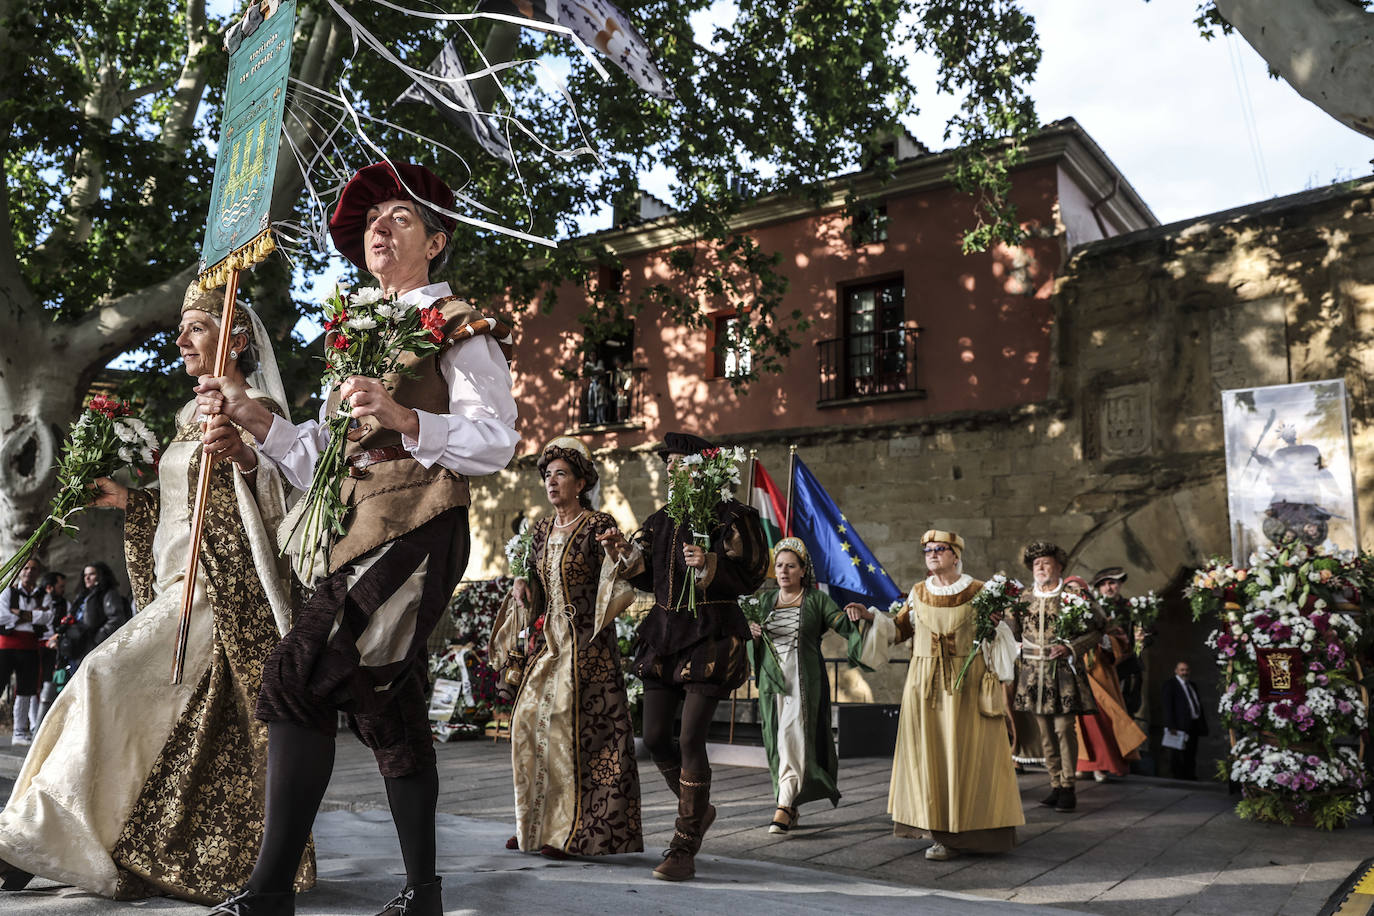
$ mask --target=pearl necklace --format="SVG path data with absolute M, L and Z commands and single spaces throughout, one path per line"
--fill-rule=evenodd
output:
M 565 523 L 561 523 L 556 520 L 552 523 L 555 528 L 566 528 L 572 526 L 586 514 L 586 510 L 584 509 L 573 519 Z

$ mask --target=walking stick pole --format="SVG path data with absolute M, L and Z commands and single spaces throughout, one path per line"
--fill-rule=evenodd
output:
M 187 567 L 183 580 L 183 598 L 170 685 L 177 686 L 182 682 L 198 568 L 198 559 L 212 470 L 213 459 L 202 452 L 196 495 L 191 523 L 191 534 Z M 226 286 L 219 338 L 213 372 L 214 376 L 222 376 L 226 371 L 235 315 L 236 296 L 240 270 L 235 268 L 230 271 Z

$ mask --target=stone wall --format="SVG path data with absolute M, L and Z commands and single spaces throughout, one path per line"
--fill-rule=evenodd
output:
M 1368 381 L 1374 363 L 1374 181 L 1313 191 L 1206 218 L 1093 243 L 1076 250 L 1056 290 L 1052 398 L 1023 408 L 863 426 L 798 429 L 728 440 L 751 448 L 782 487 L 791 443 L 899 584 L 913 582 L 923 571 L 917 539 L 930 526 L 955 530 L 967 540 L 966 570 L 979 577 L 1000 570 L 1021 576 L 1020 550 L 1030 539 L 1054 539 L 1071 553 L 1070 573 L 1089 576 L 1101 566 L 1122 565 L 1129 571 L 1128 594 L 1154 589 L 1169 599 L 1150 665 L 1152 705 L 1175 660 L 1188 660 L 1205 692 L 1215 698 L 1216 671 L 1202 643 L 1207 627 L 1192 623 L 1180 593 L 1190 570 L 1206 556 L 1229 552 L 1219 391 L 1228 388 L 1344 377 L 1349 391 L 1364 546 L 1374 537 L 1374 462 L 1357 463 L 1374 442 Z M 477 484 L 472 577 L 494 574 L 502 567 L 501 548 L 514 514 L 548 511 L 531 461 Z M 661 501 L 662 466 L 649 451 L 603 451 L 603 506 L 629 531 Z M 870 676 L 846 671 L 839 689 L 840 699 L 897 702 L 906 667 L 894 664 Z M 1214 736 L 1203 757 L 1222 752 L 1211 712 Z M 940 379 L 920 378 L 923 387 L 934 388 Z

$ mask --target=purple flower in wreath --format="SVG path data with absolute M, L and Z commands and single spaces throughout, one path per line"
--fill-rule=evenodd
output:
M 1244 712 L 1243 717 L 1245 720 L 1252 723 L 1258 720 L 1263 711 L 1263 706 L 1257 703 L 1249 706 Z
M 1341 646 L 1334 642 L 1327 645 L 1327 655 L 1333 664 L 1339 667 L 1345 663 L 1345 655 Z
M 1353 705 L 1349 702 L 1345 700 L 1339 700 L 1337 706 L 1339 712 L 1343 715 L 1347 715 L 1353 710 Z
M 1314 767 L 1319 765 L 1321 761 L 1316 755 L 1310 755 L 1306 758 L 1306 762 L 1308 766 Z
M 1281 786 L 1286 787 L 1292 787 L 1294 777 L 1288 773 L 1281 773 L 1275 776 L 1275 782 Z
M 1276 717 L 1285 720 L 1291 720 L 1292 716 L 1292 709 L 1290 704 L 1286 702 L 1281 702 L 1273 705 L 1273 712 Z
M 1303 773 L 1300 777 L 1302 788 L 1307 791 L 1313 790 L 1316 786 L 1315 778 L 1308 773 Z
M 1316 672 L 1322 671 L 1323 667 L 1320 661 L 1314 661 L 1309 664 L 1309 671 Z
M 1327 686 L 1329 683 L 1329 678 L 1326 674 L 1322 673 L 1317 675 L 1317 683 L 1322 686 Z
M 1292 628 L 1285 624 L 1280 623 L 1271 628 L 1271 635 L 1274 640 L 1280 642 L 1286 642 L 1292 637 Z
M 1301 719 L 1310 719 L 1312 716 L 1312 712 L 1309 707 L 1304 704 L 1300 704 L 1295 711 L 1296 716 Z

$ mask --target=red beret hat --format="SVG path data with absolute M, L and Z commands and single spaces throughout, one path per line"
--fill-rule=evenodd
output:
M 393 199 L 412 199 L 452 210 L 454 205 L 454 195 L 445 183 L 425 167 L 409 163 L 379 162 L 359 170 L 344 187 L 330 222 L 330 233 L 337 250 L 357 267 L 366 270 L 364 243 L 367 211 L 376 204 Z M 457 221 L 438 213 L 434 213 L 445 228 L 451 233 Z

